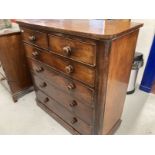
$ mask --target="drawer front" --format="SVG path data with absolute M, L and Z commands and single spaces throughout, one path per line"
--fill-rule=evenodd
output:
M 47 35 L 48 34 L 37 31 L 32 30 L 24 28 L 22 28 L 23 32 L 22 34 L 23 38 L 23 40 L 29 43 L 34 44 L 41 47 L 42 48 L 46 48 L 47 50 L 48 46 Z
M 53 70 L 47 66 L 34 60 L 30 59 L 28 59 L 28 61 L 30 68 L 35 74 L 43 79 L 45 79 L 54 86 L 64 91 L 69 95 L 70 95 L 76 98 L 83 103 L 89 106 L 94 106 L 93 104 L 94 94 L 94 90 L 88 88 L 79 82 L 78 82 L 74 80 L 63 77 L 61 74 Z
M 62 72 L 70 77 L 80 81 L 93 87 L 94 87 L 95 75 L 95 71 L 94 69 L 78 63 L 71 61 L 61 57 L 48 52 L 44 50 L 45 51 L 41 51 L 40 49 L 25 44 L 26 53 L 27 57 L 32 58 L 36 60 L 40 61 L 50 66 L 54 69 L 58 70 L 58 71 Z
M 96 60 L 96 47 L 95 43 L 84 42 L 76 39 L 71 39 L 66 37 L 53 35 L 49 35 L 49 47 L 52 52 L 59 54 L 63 56 L 68 57 L 74 60 L 85 63 L 90 65 L 95 66 Z
M 40 91 L 38 89 L 37 94 L 37 99 L 42 103 L 45 105 L 51 110 L 58 115 L 66 122 L 74 128 L 79 132 L 82 134 L 91 134 L 92 127 L 88 125 L 77 117 L 72 113 L 68 111 L 65 107 L 62 106 L 51 98 L 46 95 Z
M 92 124 L 93 116 L 93 109 L 89 107 L 86 106 L 77 99 L 71 96 L 66 94 L 65 92 L 61 91 L 48 83 L 48 82 L 34 75 L 33 76 L 34 82 L 37 88 L 38 88 L 44 92 L 53 99 L 59 103 L 63 106 L 65 107 L 71 112 L 89 124 Z

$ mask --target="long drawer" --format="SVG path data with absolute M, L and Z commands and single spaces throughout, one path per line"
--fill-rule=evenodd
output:
M 93 42 L 91 42 L 80 40 L 74 37 L 70 38 L 66 36 L 50 35 L 49 36 L 49 47 L 51 51 L 57 54 L 59 54 L 63 56 L 67 57 L 80 62 L 85 63 L 90 65 L 95 66 L 96 62 L 96 44 Z
M 60 74 L 60 73 L 53 70 L 49 67 L 40 62 L 34 61 L 36 60 L 28 59 L 28 61 L 30 68 L 35 74 L 43 79 L 45 79 L 49 82 L 54 86 L 62 90 L 73 97 L 77 98 L 79 101 L 89 106 L 94 106 L 93 102 L 94 98 L 94 90 L 89 88 L 85 86 L 79 82 L 75 80 L 66 78 L 61 75 Z
M 51 98 L 42 92 L 38 90 L 37 93 L 37 100 L 38 100 L 45 105 L 54 112 L 58 115 L 67 123 L 77 130 L 79 132 L 82 134 L 91 134 L 92 132 L 92 126 L 91 126 L 87 124 L 77 117 L 72 113 L 68 111 L 65 107 L 62 106 Z
M 38 88 L 44 92 L 49 96 L 55 100 L 63 106 L 67 108 L 68 110 L 76 115 L 89 124 L 92 124 L 93 122 L 93 108 L 89 107 L 86 106 L 77 99 L 71 96 L 66 94 L 65 92 L 61 91 L 58 89 L 49 84 L 46 80 L 41 79 L 38 77 L 34 75 L 33 76 L 34 82 L 37 88 Z
M 25 45 L 26 53 L 27 57 L 32 58 L 36 60 L 40 61 L 50 66 L 54 69 L 58 70 L 58 71 L 62 72 L 70 77 L 80 81 L 84 83 L 90 85 L 88 86 L 94 87 L 95 77 L 95 69 L 75 62 L 68 59 L 66 59 L 56 55 L 44 50 L 44 51 L 41 50 L 37 48 L 27 44 L 23 44 Z

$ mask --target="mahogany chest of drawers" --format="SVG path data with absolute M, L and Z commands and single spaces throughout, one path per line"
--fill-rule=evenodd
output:
M 118 127 L 121 121 L 121 116 L 123 109 L 129 77 L 136 45 L 137 38 L 141 24 L 131 23 L 130 21 L 122 20 L 19 20 L 18 22 L 21 28 L 26 55 L 32 75 L 35 87 L 37 104 L 73 134 L 112 134 Z

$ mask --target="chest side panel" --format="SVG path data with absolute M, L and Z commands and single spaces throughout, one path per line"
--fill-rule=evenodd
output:
M 131 69 L 135 51 L 136 43 L 139 30 L 136 31 L 131 33 L 124 36 L 113 41 L 112 41 L 110 54 L 109 61 L 108 76 L 107 87 L 106 100 L 104 112 L 103 127 L 102 134 L 108 134 L 111 132 L 112 128 L 119 124 L 121 115 L 122 113 L 126 95 L 127 88 L 129 80 L 130 74 Z

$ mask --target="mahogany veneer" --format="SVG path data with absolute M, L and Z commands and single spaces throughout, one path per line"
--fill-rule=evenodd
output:
M 132 23 L 127 20 L 19 20 L 18 22 L 22 30 L 23 42 L 26 52 L 27 59 L 31 70 L 37 96 L 36 100 L 39 106 L 43 109 L 73 134 L 113 134 L 120 124 L 121 122 L 121 116 L 126 95 L 127 88 L 138 35 L 139 29 L 143 24 Z

